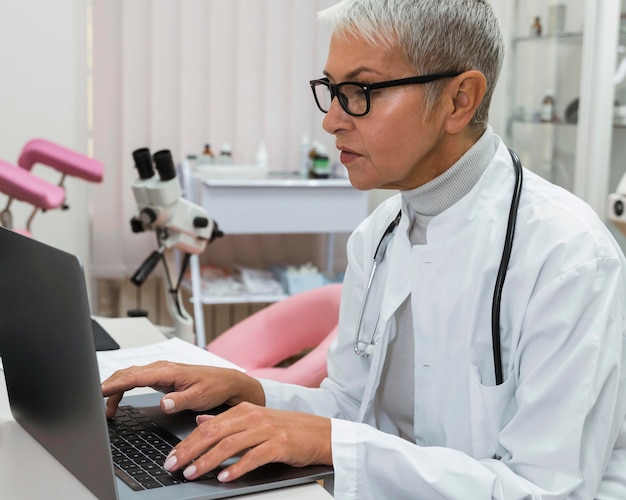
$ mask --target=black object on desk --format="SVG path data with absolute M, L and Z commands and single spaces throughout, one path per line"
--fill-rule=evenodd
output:
M 94 340 L 96 351 L 100 351 L 115 350 L 120 348 L 119 344 L 116 342 L 96 320 L 92 318 L 91 321 Z

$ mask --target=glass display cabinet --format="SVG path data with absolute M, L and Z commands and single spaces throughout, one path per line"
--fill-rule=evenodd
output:
M 586 201 L 605 219 L 608 193 L 615 189 L 614 172 L 615 155 L 612 149 L 615 129 L 626 127 L 626 61 L 624 65 L 624 92 L 614 81 L 620 57 L 626 56 L 626 35 L 620 35 L 622 0 L 493 0 L 500 14 L 507 45 L 507 53 L 501 79 L 506 85 L 506 140 L 509 147 L 515 149 L 526 167 L 553 182 L 573 192 Z M 626 163 L 626 156 L 621 155 L 621 174 Z M 616 141 L 625 142 L 626 134 Z

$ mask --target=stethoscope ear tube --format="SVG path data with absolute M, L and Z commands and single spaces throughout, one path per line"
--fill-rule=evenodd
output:
M 509 149 L 516 175 L 516 179 L 509 214 L 504 246 L 495 286 L 492 305 L 492 344 L 496 385 L 503 384 L 503 375 L 501 353 L 500 314 L 502 292 L 511 253 L 514 236 L 517 214 L 520 200 L 523 177 L 522 167 L 521 162 L 518 156 L 513 150 Z

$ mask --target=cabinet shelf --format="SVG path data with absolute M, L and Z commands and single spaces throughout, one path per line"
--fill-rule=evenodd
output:
M 562 120 L 560 121 L 550 121 L 552 122 L 544 121 L 539 121 L 520 118 L 512 118 L 511 121 L 513 123 L 526 125 L 547 126 L 566 126 L 573 127 L 578 124 L 575 122 L 570 122 Z
M 557 126 L 574 127 L 578 125 L 577 122 L 557 121 L 559 122 L 546 122 L 517 118 L 511 118 L 511 123 L 523 125 L 548 126 Z M 626 129 L 626 121 L 619 120 L 613 120 L 613 127 L 619 129 Z
M 203 295 L 200 298 L 200 303 L 206 305 L 229 304 L 243 304 L 248 303 L 252 304 L 259 303 L 271 303 L 283 300 L 289 295 L 285 294 L 259 294 L 241 293 L 243 294 L 218 296 L 216 295 Z M 195 297 L 191 297 L 189 302 L 195 303 L 197 299 Z
M 530 42 L 540 42 L 563 41 L 582 41 L 583 33 L 581 32 L 563 32 L 563 33 L 544 35 L 537 36 L 533 35 L 520 36 L 512 38 L 513 44 L 516 44 Z

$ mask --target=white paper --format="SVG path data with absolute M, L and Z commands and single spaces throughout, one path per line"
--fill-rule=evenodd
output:
M 159 360 L 198 365 L 212 366 L 245 370 L 230 362 L 206 350 L 178 338 L 139 347 L 97 352 L 97 357 L 101 382 L 112 375 L 115 371 L 132 366 L 143 366 Z

